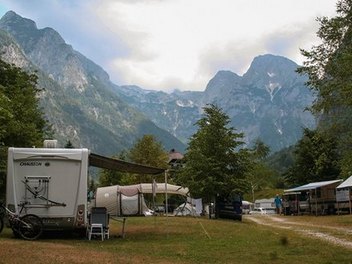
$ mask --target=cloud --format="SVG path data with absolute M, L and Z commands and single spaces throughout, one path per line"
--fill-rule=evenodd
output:
M 69 44 L 86 56 L 96 62 L 108 71 L 112 80 L 119 84 L 135 84 L 147 89 L 170 90 L 176 88 L 183 90 L 204 90 L 207 83 L 218 70 L 227 69 L 243 75 L 255 56 L 267 53 L 285 56 L 299 63 L 303 62 L 298 48 L 308 48 L 317 41 L 315 33 L 318 28 L 315 18 L 324 15 L 333 15 L 336 9 L 334 1 L 328 0 L 235 0 L 147 0 L 79 0 L 73 1 L 53 0 L 49 1 L 45 0 L 3 0 L 5 5 L 21 15 L 36 21 L 39 27 L 50 26 L 57 30 Z
M 116 58 L 111 69 L 123 77 L 123 81 L 154 89 L 164 89 L 179 84 L 181 89 L 203 90 L 212 76 L 220 69 L 227 69 L 243 74 L 255 56 L 265 53 L 270 53 L 286 56 L 294 60 L 301 60 L 299 49 L 306 43 L 312 43 L 317 28 L 316 17 L 330 10 L 333 5 L 327 5 L 327 1 L 311 1 L 307 2 L 300 0 L 288 0 L 284 1 L 272 0 L 263 1 L 259 0 L 240 0 L 236 1 L 228 0 L 211 1 L 199 0 L 179 0 L 175 1 L 143 1 L 125 2 L 105 1 L 104 15 L 125 42 L 130 50 L 129 55 L 123 58 Z

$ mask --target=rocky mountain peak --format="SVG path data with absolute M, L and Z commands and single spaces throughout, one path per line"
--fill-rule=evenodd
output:
M 22 17 L 13 11 L 8 11 L 0 20 L 0 24 L 1 26 L 5 26 L 5 29 L 11 29 L 11 25 L 15 25 L 20 29 L 25 29 L 30 31 L 38 29 L 37 28 L 36 23 L 32 20 L 25 18 Z M 7 24 L 7 28 L 6 26 Z
M 218 71 L 214 77 L 208 83 L 204 93 L 204 100 L 208 102 L 211 98 L 215 98 L 220 95 L 222 96 L 228 94 L 234 89 L 238 87 L 238 83 L 241 81 L 241 77 L 234 73 L 230 71 L 226 71 L 222 70 L 223 71 Z
M 51 28 L 38 29 L 36 25 L 32 20 L 21 17 L 14 12 L 10 11 L 0 21 L 0 52 L 4 49 L 5 53 L 0 53 L 1 58 L 10 63 L 18 62 L 21 58 L 34 66 L 38 73 L 38 83 L 40 87 L 44 87 L 45 91 L 40 98 L 40 103 L 44 110 L 46 117 L 53 126 L 55 136 L 62 145 L 69 139 L 76 146 L 84 146 L 103 154 L 115 154 L 124 149 L 131 147 L 136 140 L 146 134 L 154 134 L 157 140 L 163 143 L 166 149 L 176 148 L 181 149 L 185 148 L 184 144 L 166 131 L 158 127 L 140 112 L 129 105 L 113 92 L 115 85 L 111 83 L 108 75 L 103 69 L 67 44 L 57 31 Z
M 265 90 L 273 103 L 275 96 L 280 90 L 284 90 L 291 89 L 294 87 L 303 83 L 305 79 L 301 76 L 296 73 L 298 66 L 296 63 L 284 57 L 267 54 L 256 57 L 251 64 L 250 68 L 248 70 L 243 76 L 243 85 L 250 87 L 255 87 L 258 89 Z
M 287 58 L 270 54 L 264 54 L 266 55 L 261 55 L 254 58 L 250 66 L 250 67 L 244 76 L 244 77 L 248 75 L 255 75 L 255 74 L 264 76 L 267 75 L 271 78 L 275 75 L 282 75 L 288 70 L 290 70 L 293 74 L 297 67 L 297 64 Z
M 217 87 L 231 85 L 241 80 L 241 77 L 234 73 L 230 71 L 228 71 L 220 70 L 222 71 L 218 71 L 214 77 L 210 80 L 206 88 L 206 92 L 212 89 L 212 87 L 217 86 Z
M 55 43 L 57 46 L 66 42 L 63 39 L 54 29 L 50 28 L 38 29 L 36 23 L 28 18 L 24 18 L 17 14 L 13 11 L 8 11 L 0 20 L 0 28 L 8 32 L 16 38 L 16 41 L 24 47 L 24 51 L 27 53 L 34 49 L 40 39 L 46 39 L 47 42 Z

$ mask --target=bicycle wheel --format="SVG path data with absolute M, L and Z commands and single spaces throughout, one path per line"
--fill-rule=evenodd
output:
M 39 238 L 43 231 L 43 225 L 42 221 L 38 216 L 31 214 L 27 214 L 20 218 L 18 229 L 19 232 L 22 237 L 23 238 L 27 240 L 34 240 L 38 238 Z

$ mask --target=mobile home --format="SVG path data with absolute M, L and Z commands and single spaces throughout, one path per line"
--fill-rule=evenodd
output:
M 87 224 L 88 206 L 88 167 L 93 166 L 103 168 L 136 173 L 157 174 L 164 172 L 164 169 L 151 167 L 132 163 L 97 155 L 92 153 L 86 148 L 78 149 L 46 148 L 8 148 L 8 155 L 7 179 L 6 194 L 6 203 L 9 208 L 20 215 L 29 214 L 35 214 L 42 218 L 45 229 L 49 230 L 56 229 L 85 229 Z
M 336 188 L 343 180 L 332 180 L 330 181 L 324 181 L 311 183 L 294 188 L 290 189 L 284 191 L 284 195 L 286 195 L 286 199 L 292 202 L 292 208 L 289 210 L 295 214 L 308 213 L 317 215 L 326 214 L 331 214 L 335 213 L 336 209 L 335 205 L 336 201 Z

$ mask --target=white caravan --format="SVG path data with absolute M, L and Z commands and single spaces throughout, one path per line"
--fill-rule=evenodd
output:
M 39 148 L 8 148 L 8 155 L 7 181 L 6 192 L 6 203 L 9 208 L 20 215 L 29 214 L 35 214 L 42 218 L 45 230 L 80 229 L 85 229 L 87 224 L 88 207 L 88 167 L 92 166 L 109 169 L 135 173 L 159 174 L 165 171 L 162 169 L 141 165 L 97 155 L 92 153 L 87 149 Z

